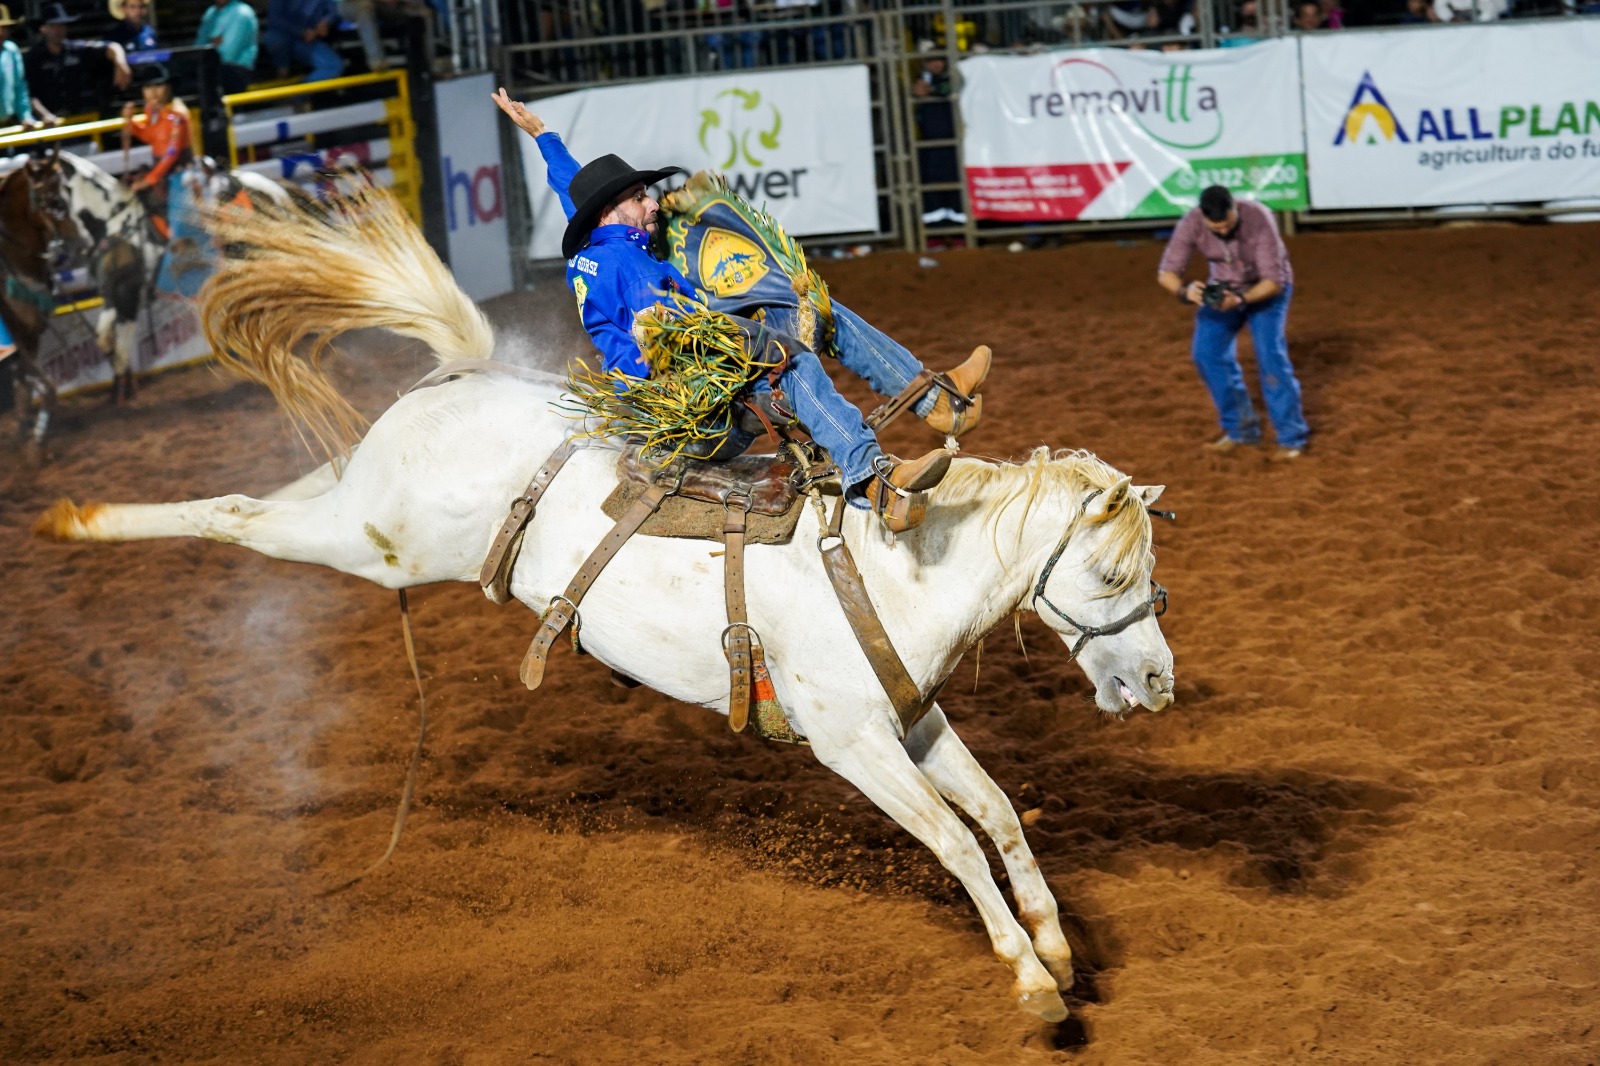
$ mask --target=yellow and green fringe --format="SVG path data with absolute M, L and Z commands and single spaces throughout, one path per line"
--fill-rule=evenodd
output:
M 652 375 L 644 380 L 615 371 L 599 373 L 581 361 L 572 366 L 568 387 L 578 406 L 566 405 L 568 412 L 595 420 L 582 436 L 628 436 L 671 459 L 691 444 L 723 441 L 732 429 L 734 401 L 749 384 L 781 362 L 785 354 L 773 344 L 768 352 L 751 353 L 745 330 L 727 316 L 676 297 L 670 307 L 661 303 L 635 316 L 634 335 Z
M 742 218 L 770 252 L 787 277 L 797 297 L 798 339 L 811 351 L 838 357 L 833 344 L 833 311 L 827 285 L 808 265 L 802 248 L 769 213 L 758 209 L 729 188 L 724 176 L 706 170 L 695 173 L 684 186 L 665 195 L 659 209 L 666 222 L 663 231 L 668 259 L 684 276 L 691 276 L 686 252 L 688 228 L 699 223 L 704 211 L 720 202 Z

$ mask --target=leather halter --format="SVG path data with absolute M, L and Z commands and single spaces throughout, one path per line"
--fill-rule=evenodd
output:
M 1081 635 L 1069 650 L 1069 661 L 1075 660 L 1088 641 L 1094 637 L 1115 635 L 1148 616 L 1162 617 L 1167 609 L 1167 590 L 1152 578 L 1150 582 L 1153 591 L 1146 600 L 1115 621 L 1102 626 L 1085 625 L 1073 619 L 1048 599 L 1045 589 L 1054 568 L 1064 552 L 1073 530 L 1070 526 L 1042 569 L 1031 595 L 1036 605 L 1042 603 Z M 1085 514 L 1088 504 L 1105 490 L 1097 489 L 1084 498 L 1082 507 Z

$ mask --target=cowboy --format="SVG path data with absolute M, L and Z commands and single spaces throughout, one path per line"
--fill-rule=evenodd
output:
M 8 6 L 0 3 L 0 126 L 22 125 L 30 128 L 39 124 L 35 117 L 29 92 L 23 56 L 17 44 L 10 39 L 10 27 L 21 24 L 24 20 L 12 18 Z
M 194 44 L 201 47 L 210 46 L 216 48 L 221 67 L 220 81 L 224 94 L 246 92 L 252 78 L 258 55 L 258 17 L 254 9 L 244 0 L 215 0 L 202 17 Z
M 26 52 L 25 63 L 35 109 L 46 123 L 56 121 L 56 116 L 94 110 L 104 95 L 105 67 L 111 67 L 110 80 L 117 90 L 126 89 L 133 80 L 122 45 L 102 40 L 67 39 L 68 26 L 79 19 L 68 14 L 60 2 L 49 4 L 39 40 Z
M 681 168 L 639 172 L 614 155 L 605 155 L 580 168 L 559 137 L 502 89 L 491 98 L 519 127 L 534 137 L 549 168 L 547 177 L 569 220 L 563 238 L 569 287 L 577 294 L 582 322 L 602 355 L 603 370 L 643 378 L 650 374 L 633 334 L 634 315 L 667 300 L 703 304 L 700 292 L 677 269 L 653 256 L 648 245 L 656 229 L 658 205 L 647 190 Z M 815 354 L 802 348 L 791 355 L 777 382 L 788 404 L 813 439 L 826 449 L 839 468 L 846 498 L 855 506 L 873 509 L 895 533 L 912 527 L 920 515 L 910 497 L 939 483 L 948 467 L 951 454 L 941 448 L 909 462 L 885 454 L 856 407 L 839 395 Z M 834 301 L 839 360 L 883 394 L 892 395 L 907 386 L 923 367 L 910 353 Z M 992 357 L 987 346 L 946 376 L 963 401 L 959 410 L 940 385 L 931 386 L 916 402 L 914 411 L 942 433 L 956 435 L 972 429 L 982 412 L 972 395 L 986 377 Z
M 116 23 L 106 35 L 107 40 L 120 44 L 128 54 L 156 49 L 158 45 L 155 29 L 148 20 L 151 7 L 148 0 L 109 0 L 108 11 Z
M 166 215 L 170 197 L 168 182 L 180 180 L 180 172 L 191 160 L 191 131 L 187 108 L 173 100 L 166 67 L 153 63 L 142 76 L 141 88 L 144 100 L 143 111 L 136 113 L 136 104 L 129 103 L 124 106 L 122 116 L 127 124 L 123 131 L 151 147 L 153 166 L 132 184 L 132 189 L 141 195 L 152 221 L 163 240 L 170 238 L 170 225 Z

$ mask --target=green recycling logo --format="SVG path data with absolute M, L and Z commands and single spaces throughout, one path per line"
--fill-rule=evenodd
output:
M 726 125 L 721 110 L 703 109 L 698 138 L 702 150 L 715 161 L 722 153 L 723 139 L 726 138 L 726 157 L 716 164 L 717 169 L 726 170 L 733 167 L 741 158 L 751 167 L 761 168 L 765 161 L 755 154 L 756 150 L 773 151 L 779 147 L 778 136 L 782 126 L 781 112 L 769 101 L 765 106 L 766 121 L 762 121 L 762 99 L 760 91 L 747 91 L 735 88 L 722 91 L 713 100 L 718 101 L 725 97 L 733 97 L 736 101 Z M 755 140 L 756 149 L 752 150 L 752 136 Z

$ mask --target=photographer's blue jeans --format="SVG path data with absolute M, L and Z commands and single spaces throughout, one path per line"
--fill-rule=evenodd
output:
M 1288 356 L 1286 326 L 1293 285 L 1277 296 L 1254 305 L 1248 314 L 1239 309 L 1224 312 L 1201 306 L 1197 311 L 1192 347 L 1193 360 L 1215 404 L 1222 429 L 1233 440 L 1252 444 L 1262 438 L 1261 426 L 1251 402 L 1237 355 L 1236 335 L 1248 323 L 1253 342 L 1264 400 L 1279 446 L 1298 449 L 1306 445 L 1310 433 L 1302 412 L 1301 390 Z

